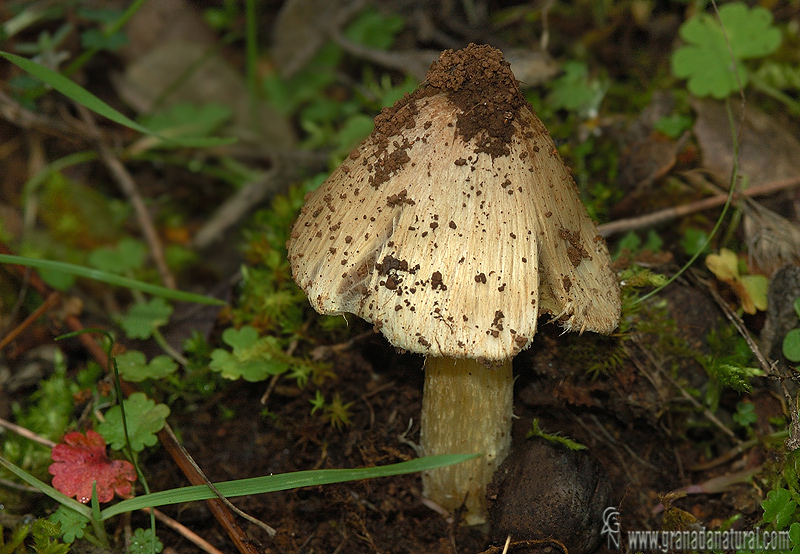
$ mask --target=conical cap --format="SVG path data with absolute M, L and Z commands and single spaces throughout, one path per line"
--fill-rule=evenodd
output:
M 610 267 L 607 249 L 581 203 L 578 192 L 545 127 L 530 110 L 500 52 L 487 46 L 472 46 L 460 51 L 446 51 L 432 66 L 425 84 L 376 118 L 375 130 L 317 190 L 309 195 L 287 246 L 294 279 L 306 292 L 313 307 L 322 314 L 354 313 L 377 326 L 394 346 L 425 355 L 474 358 L 488 362 L 508 359 L 531 343 L 540 313 L 549 313 L 568 330 L 611 332 L 618 323 L 620 308 L 618 283 Z

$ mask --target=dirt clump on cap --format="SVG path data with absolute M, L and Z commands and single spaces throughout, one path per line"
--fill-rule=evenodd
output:
M 431 66 L 426 76 L 426 81 L 411 94 L 407 94 L 393 106 L 385 108 L 375 119 L 375 127 L 372 138 L 385 146 L 389 146 L 389 139 L 417 126 L 418 101 L 432 95 L 444 93 L 459 111 L 456 117 L 456 130 L 466 143 L 474 139 L 476 143 L 475 153 L 488 153 L 493 158 L 509 155 L 509 145 L 514 132 L 514 126 L 510 124 L 517 116 L 519 108 L 526 103 L 508 62 L 504 59 L 501 51 L 490 46 L 471 44 L 462 50 L 445 50 Z M 399 170 L 403 164 L 393 163 L 386 177 L 373 181 L 373 187 L 384 181 L 388 174 Z

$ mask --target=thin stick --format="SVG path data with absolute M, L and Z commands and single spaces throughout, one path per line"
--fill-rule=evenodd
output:
M 718 428 L 727 435 L 737 444 L 744 442 L 736 436 L 733 431 L 726 426 L 708 409 L 700 403 L 685 390 L 655 359 L 651 352 L 640 343 L 636 341 L 637 348 L 645 355 L 656 370 L 674 386 L 679 390 L 682 396 Z
M 5 336 L 0 339 L 0 350 L 2 349 L 10 343 L 42 315 L 46 312 L 60 300 L 61 296 L 59 292 L 53 291 L 42 304 L 14 329 Z
M 0 418 L 0 426 L 10 430 L 23 437 L 49 448 L 53 448 L 56 444 L 56 443 L 44 437 L 33 432 L 26 428 Z
M 607 237 L 633 230 L 652 227 L 690 214 L 724 205 L 727 199 L 727 194 L 721 194 L 699 200 L 689 204 L 668 208 L 645 215 L 616 221 L 597 226 L 600 236 Z M 793 187 L 800 186 L 800 177 L 795 177 L 762 184 L 737 192 L 736 196 L 750 197 L 767 195 Z
M 177 521 L 157 509 L 147 508 L 143 508 L 142 511 L 149 514 L 152 511 L 156 518 L 170 528 L 174 530 L 204 551 L 210 554 L 223 554 L 223 553 L 201 537 Z
M 203 471 L 184 447 L 177 439 L 169 424 L 165 424 L 163 431 L 167 433 L 173 440 L 177 447 L 181 451 L 183 458 L 191 464 L 196 472 L 202 479 L 205 485 L 209 487 L 217 496 L 219 500 L 227 506 L 231 510 L 240 516 L 263 529 L 270 537 L 274 537 L 276 533 L 275 529 L 263 522 L 241 510 L 231 503 L 229 499 L 222 495 L 212 482 L 210 482 Z
M 176 281 L 165 261 L 164 250 L 144 201 L 133 178 L 119 159 L 112 152 L 109 146 L 102 139 L 97 125 L 88 109 L 76 104 L 83 120 L 91 130 L 96 132 L 96 143 L 100 157 L 115 180 L 134 208 L 140 227 L 164 286 L 174 289 L 176 288 Z

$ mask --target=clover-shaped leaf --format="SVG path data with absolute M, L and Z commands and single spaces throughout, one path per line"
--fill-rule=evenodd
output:
M 131 537 L 131 543 L 128 552 L 132 554 L 138 553 L 149 554 L 153 552 L 158 553 L 162 552 L 163 548 L 163 545 L 159 539 L 154 534 L 152 529 L 142 529 L 140 528 L 135 530 Z
M 129 310 L 128 314 L 122 317 L 119 322 L 128 337 L 138 339 L 147 339 L 151 337 L 154 330 L 168 322 L 169 317 L 172 313 L 173 309 L 163 298 L 158 297 L 150 300 L 151 301 L 136 304 Z
M 776 529 L 780 530 L 784 528 L 793 521 L 793 517 L 797 507 L 797 503 L 792 499 L 790 491 L 782 488 L 770 490 L 766 498 L 762 503 L 762 508 L 764 509 L 763 520 L 766 522 L 774 522 Z
M 732 415 L 732 419 L 740 425 L 744 427 L 747 427 L 757 422 L 758 418 L 755 409 L 755 405 L 749 402 L 740 402 L 737 403 L 737 412 Z
M 179 103 L 167 109 L 143 119 L 142 124 L 163 136 L 171 138 L 182 137 L 207 137 L 214 133 L 232 117 L 232 109 L 222 104 L 211 103 L 200 105 L 195 105 L 188 103 Z M 177 144 L 150 137 L 146 137 L 145 141 L 152 142 L 161 147 L 174 148 Z
M 91 429 L 85 434 L 77 432 L 71 432 L 64 436 L 63 442 L 53 447 L 51 454 L 54 463 L 49 466 L 48 471 L 53 477 L 52 483 L 54 488 L 69 496 L 74 496 L 79 502 L 87 503 L 91 500 L 93 486 L 95 482 L 99 502 L 108 502 L 117 494 L 124 497 L 130 496 L 132 489 L 131 483 L 138 477 L 132 464 L 125 460 L 110 460 L 106 453 L 106 443 L 103 437 Z
M 739 298 L 744 311 L 749 314 L 755 314 L 757 310 L 767 310 L 767 299 L 768 279 L 762 275 L 741 275 L 739 269 L 739 261 L 737 255 L 729 249 L 722 248 L 719 254 L 711 254 L 706 257 L 705 263 L 709 270 L 719 279 L 728 283 Z
M 779 30 L 772 26 L 772 15 L 767 9 L 760 7 L 749 8 L 742 2 L 734 2 L 720 7 L 719 16 L 722 26 L 713 15 L 702 13 L 696 14 L 681 26 L 679 33 L 686 44 L 675 51 L 671 58 L 673 72 L 676 77 L 688 79 L 687 87 L 692 94 L 699 97 L 712 96 L 721 100 L 738 89 L 736 73 L 744 87 L 749 77 L 741 60 L 766 56 L 779 48 L 782 36 Z
M 160 355 L 155 357 L 148 363 L 143 352 L 132 350 L 116 356 L 116 361 L 120 375 L 125 380 L 131 382 L 140 382 L 146 379 L 159 379 L 175 372 L 178 366 L 172 359 L 165 355 Z
M 157 404 L 146 397 L 144 393 L 136 392 L 123 401 L 127 423 L 128 433 L 132 449 L 137 452 L 141 451 L 147 446 L 152 446 L 156 444 L 157 438 L 155 434 L 163 428 L 170 410 L 165 404 Z M 105 415 L 105 421 L 98 425 L 97 430 L 108 442 L 113 449 L 120 450 L 125 446 L 125 437 L 120 406 L 116 405 L 109 409 Z
M 792 546 L 791 554 L 800 554 L 800 523 L 795 522 L 790 525 L 789 531 L 789 538 L 791 542 Z
M 101 247 L 94 250 L 90 253 L 88 260 L 89 264 L 98 269 L 112 273 L 127 274 L 143 267 L 147 249 L 143 243 L 134 239 L 126 237 L 121 240 L 115 247 Z
M 595 116 L 608 86 L 603 80 L 590 78 L 588 67 L 584 62 L 566 62 L 563 66 L 564 74 L 553 81 L 551 91 L 547 98 L 549 105 L 555 109 L 563 109 L 571 111 L 576 111 L 588 116 Z
M 64 542 L 70 544 L 77 538 L 83 538 L 84 531 L 90 520 L 78 512 L 63 505 L 62 505 L 50 516 L 49 521 L 60 525 L 61 536 Z
M 220 372 L 223 377 L 229 379 L 235 379 L 242 378 L 250 382 L 262 381 L 270 376 L 285 372 L 290 366 L 283 358 L 285 357 L 276 338 L 269 336 L 259 338 L 257 330 L 249 326 L 244 326 L 240 329 L 230 328 L 223 332 L 222 338 L 225 343 L 232 347 L 232 352 L 222 349 L 215 349 L 212 353 L 209 366 L 213 371 Z

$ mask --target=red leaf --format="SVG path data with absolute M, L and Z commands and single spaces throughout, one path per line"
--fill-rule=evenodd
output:
M 97 482 L 96 488 L 99 502 L 109 502 L 113 497 L 115 492 L 122 497 L 130 497 L 132 490 L 132 483 L 137 477 L 133 464 L 124 460 L 110 460 L 106 453 L 106 444 L 102 436 L 93 430 L 88 430 L 85 435 L 78 432 L 70 432 L 63 438 L 63 444 L 58 444 L 52 449 L 51 456 L 54 462 L 49 467 L 48 472 L 53 475 L 52 486 L 68 496 L 74 496 L 79 502 L 88 503 L 91 499 L 93 481 Z

